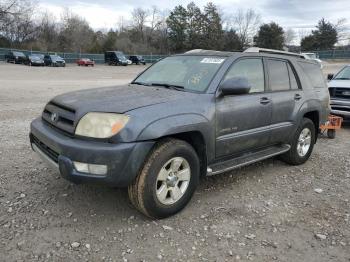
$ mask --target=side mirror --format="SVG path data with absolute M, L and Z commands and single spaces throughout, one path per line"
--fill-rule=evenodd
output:
M 334 78 L 334 74 L 328 74 L 327 78 L 328 80 L 332 80 Z
M 235 78 L 231 78 L 224 80 L 225 81 L 220 84 L 220 89 L 223 95 L 237 95 L 248 94 L 251 88 L 251 86 L 247 78 L 241 77 L 233 77 Z

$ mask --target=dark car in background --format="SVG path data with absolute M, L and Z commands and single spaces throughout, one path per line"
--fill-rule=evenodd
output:
M 120 65 L 127 66 L 128 64 L 128 60 L 124 54 L 123 52 L 119 51 L 108 51 L 104 53 L 105 59 L 105 63 L 109 65 Z
M 137 65 L 141 64 L 145 65 L 146 63 L 145 59 L 142 56 L 138 55 L 131 55 L 133 56 L 129 56 L 129 60 L 133 62 L 132 63 Z
M 44 60 L 45 65 L 48 66 L 65 67 L 66 65 L 65 60 L 59 56 L 57 55 L 45 55 Z
M 26 59 L 24 63 L 27 65 L 32 66 L 45 66 L 44 57 L 44 55 L 40 54 L 31 54 L 26 56 Z
M 26 57 L 24 53 L 23 52 L 15 51 L 10 51 L 5 55 L 5 59 L 8 63 L 21 64 L 25 63 L 26 59 Z
M 328 84 L 331 101 L 330 100 L 331 106 L 331 113 L 335 115 L 341 116 L 348 120 L 350 119 L 350 65 L 347 65 L 340 70 L 337 74 L 328 74 L 328 80 L 330 80 Z

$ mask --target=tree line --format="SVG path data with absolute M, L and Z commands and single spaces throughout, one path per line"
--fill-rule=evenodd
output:
M 64 9 L 59 20 L 55 19 L 53 15 L 48 12 L 43 12 L 40 16 L 34 15 L 37 11 L 35 3 L 30 0 L 0 0 L 0 47 L 20 48 L 44 51 L 82 52 L 101 53 L 107 50 L 120 50 L 130 54 L 134 53 L 147 54 L 164 54 L 181 52 L 192 49 L 208 49 L 228 51 L 239 51 L 251 46 L 276 49 L 281 49 L 294 44 L 296 37 L 296 32 L 291 29 L 285 30 L 275 22 L 263 23 L 260 15 L 252 9 L 237 11 L 233 14 L 226 14 L 220 10 L 218 6 L 211 2 L 207 3 L 202 9 L 193 2 L 186 6 L 178 5 L 173 10 L 167 11 L 159 10 L 156 6 L 148 9 L 136 8 L 132 11 L 130 20 L 120 19 L 116 29 L 104 30 L 93 30 L 87 21 L 79 15 L 73 13 L 68 9 Z M 335 25 L 325 19 L 321 19 L 315 29 L 308 35 L 302 36 L 300 50 L 324 50 L 333 48 L 342 32 L 345 20 L 341 20 Z

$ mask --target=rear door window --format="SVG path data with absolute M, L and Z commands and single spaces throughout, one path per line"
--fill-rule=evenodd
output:
M 311 63 L 305 62 L 299 62 L 299 64 L 310 81 L 314 88 L 325 88 L 326 86 L 326 84 L 325 79 L 319 66 L 319 65 Z
M 267 61 L 269 76 L 269 86 L 271 91 L 283 91 L 290 90 L 290 83 L 289 76 L 288 65 L 286 61 L 269 59 Z
M 291 89 L 299 89 L 299 86 L 294 72 L 289 63 L 286 65 L 288 65 L 288 69 L 289 73 L 290 83 Z

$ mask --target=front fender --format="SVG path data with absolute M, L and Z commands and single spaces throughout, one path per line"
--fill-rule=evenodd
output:
M 137 139 L 139 141 L 151 140 L 170 135 L 181 133 L 194 131 L 198 131 L 202 133 L 206 141 L 210 134 L 210 127 L 209 120 L 199 114 L 188 113 L 190 114 L 181 114 L 168 116 L 164 118 L 159 119 L 151 123 L 144 128 L 140 133 Z

